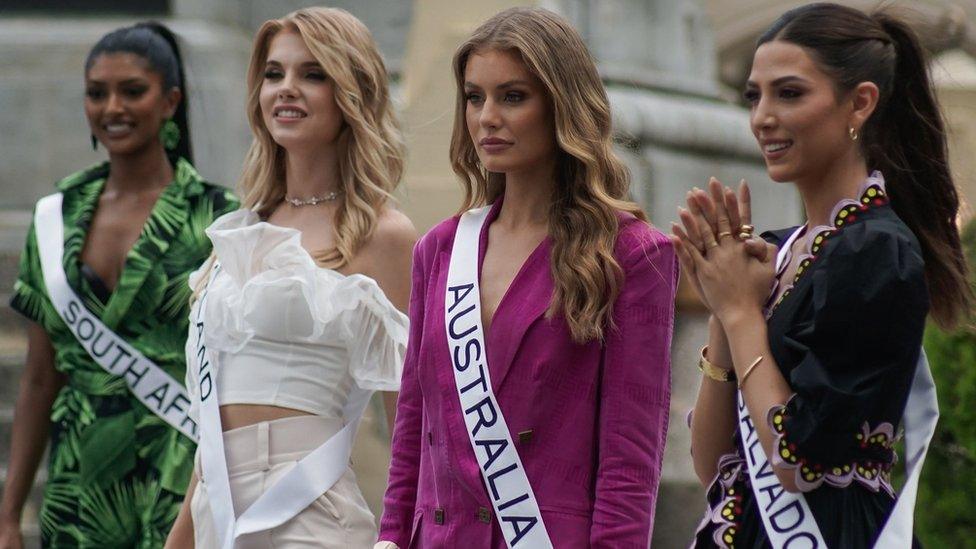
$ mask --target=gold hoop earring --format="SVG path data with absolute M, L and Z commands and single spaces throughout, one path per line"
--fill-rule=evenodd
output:
M 857 131 L 854 127 L 850 127 L 849 130 L 849 136 L 852 141 L 857 141 L 859 137 L 859 135 Z

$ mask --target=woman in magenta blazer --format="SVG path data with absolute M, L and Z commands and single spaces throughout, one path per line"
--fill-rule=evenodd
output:
M 462 234 L 457 216 L 433 228 L 415 248 L 410 314 L 411 331 L 397 411 L 389 483 L 377 547 L 423 548 L 580 547 L 646 548 L 649 542 L 667 427 L 670 393 L 669 355 L 678 264 L 668 238 L 647 223 L 640 208 L 626 200 L 629 176 L 612 149 L 609 105 L 597 71 L 580 37 L 563 18 L 543 9 L 516 8 L 502 12 L 483 24 L 458 51 L 453 62 L 459 94 L 450 157 L 467 190 L 466 208 L 483 206 L 477 227 Z M 470 258 L 471 271 L 480 284 L 473 297 L 447 281 L 461 255 Z M 457 318 L 466 312 L 465 298 L 478 308 L 484 339 L 454 346 L 458 333 L 473 320 Z M 462 385 L 454 375 L 477 363 L 487 383 Z M 474 405 L 465 404 L 468 389 L 490 395 Z M 507 426 L 499 437 L 483 438 L 497 425 Z

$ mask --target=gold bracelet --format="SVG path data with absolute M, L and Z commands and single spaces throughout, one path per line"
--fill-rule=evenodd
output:
M 748 377 L 752 372 L 762 361 L 764 357 L 760 354 L 746 369 L 744 373 L 738 383 L 738 388 L 741 390 Z
M 706 359 L 705 354 L 707 350 L 708 346 L 706 345 L 701 348 L 700 355 L 699 368 L 705 376 L 713 380 L 723 382 L 730 382 L 735 381 L 736 377 L 734 370 L 721 368 L 716 366 Z

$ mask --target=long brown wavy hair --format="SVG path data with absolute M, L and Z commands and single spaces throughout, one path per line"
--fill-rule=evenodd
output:
M 348 12 L 337 8 L 310 7 L 293 12 L 280 19 L 266 21 L 256 33 L 247 76 L 247 115 L 254 139 L 247 154 L 239 184 L 244 207 L 254 209 L 263 219 L 271 214 L 285 196 L 285 151 L 273 139 L 263 121 L 259 99 L 270 42 L 282 29 L 297 32 L 333 83 L 336 102 L 345 118 L 338 139 L 340 185 L 344 192 L 335 219 L 336 247 L 315 254 L 315 259 L 324 266 L 338 268 L 346 264 L 367 240 L 375 227 L 379 213 L 400 181 L 404 167 L 404 150 L 402 137 L 391 104 L 386 69 L 375 42 L 366 26 Z
M 517 53 L 530 71 L 542 82 L 552 101 L 558 151 L 555 192 L 549 211 L 549 232 L 552 239 L 551 270 L 555 288 L 547 315 L 563 314 L 575 341 L 581 343 L 602 338 L 611 322 L 612 306 L 619 292 L 623 273 L 613 254 L 618 232 L 618 210 L 646 220 L 643 210 L 627 199 L 630 174 L 613 150 L 610 107 L 606 93 L 589 52 L 578 33 L 563 17 L 542 8 L 512 8 L 499 13 L 480 26 L 457 50 L 453 62 L 457 88 L 455 120 L 450 149 L 450 160 L 465 189 L 465 198 L 462 211 L 495 201 L 504 192 L 505 174 L 484 172 L 465 123 L 466 101 L 464 82 L 467 61 L 476 51 L 495 50 Z

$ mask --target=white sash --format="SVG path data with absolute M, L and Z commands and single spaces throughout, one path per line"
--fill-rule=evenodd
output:
M 190 400 L 183 383 L 179 382 L 102 323 L 98 317 L 89 311 L 70 286 L 63 268 L 64 240 L 64 226 L 62 214 L 63 194 L 55 193 L 39 200 L 35 209 L 34 226 L 44 282 L 55 310 L 84 349 L 96 363 L 109 373 L 122 378 L 133 395 L 152 412 L 193 441 L 197 442 L 197 425 L 188 415 Z
M 452 250 L 445 295 L 445 325 L 457 389 L 468 435 L 508 548 L 553 548 L 541 513 L 505 420 L 491 386 L 481 316 L 478 261 L 480 233 L 490 207 L 467 211 L 460 219 Z
M 827 548 L 818 526 L 802 494 L 786 492 L 781 486 L 761 445 L 740 391 L 738 397 L 739 427 L 753 492 L 771 545 L 776 549 Z M 874 546 L 880 549 L 912 547 L 913 515 L 920 473 L 939 415 L 935 386 L 924 350 L 921 350 L 902 421 L 905 431 L 906 481 L 894 507 Z M 803 229 L 802 227 L 791 234 L 777 254 L 777 273 L 788 254 L 789 248 Z
M 291 469 L 246 509 L 240 516 L 235 518 L 224 450 L 223 435 L 219 412 L 216 365 L 204 342 L 203 313 L 209 287 L 221 268 L 218 263 L 213 269 L 206 288 L 195 304 L 191 313 L 190 337 L 196 352 L 188 358 L 188 367 L 196 368 L 200 403 L 201 439 L 199 443 L 202 473 L 206 483 L 209 502 L 217 533 L 219 546 L 223 549 L 231 549 L 237 537 L 273 528 L 290 520 L 331 488 L 343 474 L 348 466 L 353 443 L 360 420 L 373 392 L 353 387 L 344 410 L 345 426 L 337 433 L 296 463 Z

